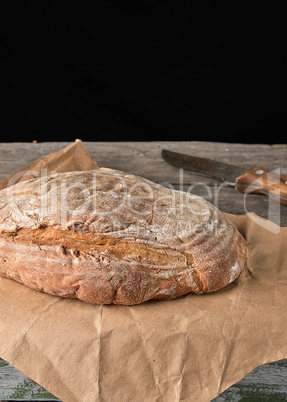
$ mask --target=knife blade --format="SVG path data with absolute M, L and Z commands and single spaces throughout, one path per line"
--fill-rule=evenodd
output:
M 162 153 L 163 159 L 172 166 L 194 173 L 211 177 L 235 186 L 236 190 L 242 193 L 247 192 L 252 192 L 264 194 L 283 204 L 287 204 L 287 176 L 285 176 L 278 174 L 279 168 L 272 171 L 268 169 L 260 166 L 255 166 L 248 170 L 244 169 L 244 168 L 216 161 L 211 159 L 188 155 L 164 149 L 163 148 Z
M 197 157 L 163 149 L 162 154 L 163 159 L 170 164 L 175 167 L 180 168 L 193 173 L 197 173 L 215 178 L 225 182 L 234 183 L 236 178 L 245 172 L 243 168 L 205 158 Z

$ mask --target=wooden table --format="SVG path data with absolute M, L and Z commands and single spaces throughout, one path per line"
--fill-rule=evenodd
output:
M 100 166 L 122 170 L 129 173 L 139 175 L 160 183 L 200 195 L 216 205 L 221 211 L 237 214 L 243 214 L 247 212 L 253 212 L 282 226 L 287 226 L 287 206 L 278 204 L 265 196 L 249 194 L 246 196 L 238 192 L 232 187 L 213 179 L 185 172 L 181 175 L 179 170 L 168 165 L 161 159 L 161 149 L 166 148 L 203 157 L 206 157 L 232 164 L 249 168 L 255 165 L 260 165 L 272 170 L 280 168 L 282 174 L 287 174 L 287 145 L 238 144 L 198 142 L 116 142 L 112 143 L 96 142 L 85 142 L 86 147 Z M 226 401 L 256 401 L 260 398 L 269 400 L 287 401 L 287 358 L 258 368 L 213 400 L 217 402 Z M 27 164 L 40 157 L 59 150 L 69 144 L 65 142 L 52 143 L 0 143 L 0 180 Z M 0 358 L 0 400 L 47 400 L 56 398 Z

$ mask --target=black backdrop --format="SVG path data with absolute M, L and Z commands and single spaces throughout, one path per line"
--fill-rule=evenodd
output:
M 103 1 L 91 7 L 79 2 L 76 7 L 60 1 L 9 2 L 9 9 L 2 12 L 1 71 L 1 95 L 4 102 L 0 114 L 1 141 L 72 141 L 76 138 L 95 141 L 150 140 L 188 140 L 266 143 L 286 142 L 286 35 L 283 10 L 266 8 L 241 7 L 239 2 L 229 8 L 212 2 L 196 6 L 190 1 L 139 1 L 131 3 L 111 1 Z

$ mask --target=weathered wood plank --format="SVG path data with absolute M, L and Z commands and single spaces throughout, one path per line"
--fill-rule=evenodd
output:
M 247 375 L 240 381 L 225 391 L 218 397 L 212 400 L 212 402 L 237 401 L 257 401 L 262 399 L 272 401 L 287 401 L 287 358 L 278 362 L 275 362 L 261 366 L 257 368 Z
M 0 358 L 0 402 L 4 399 L 7 400 L 15 399 L 16 400 L 22 399 L 23 400 L 59 400 L 47 391 L 42 387 L 5 361 Z
M 84 142 L 93 157 L 100 166 L 123 170 L 130 173 L 141 175 L 155 181 L 168 181 L 172 183 L 178 181 L 178 171 L 164 162 L 161 157 L 161 149 L 165 148 L 177 151 L 214 159 L 220 161 L 249 168 L 255 165 L 263 165 L 270 169 L 281 167 L 284 174 L 287 174 L 287 145 L 243 144 L 212 143 L 204 142 L 115 142 L 111 143 L 101 142 Z M 14 170 L 36 159 L 49 153 L 54 152 L 68 145 L 67 141 L 57 143 L 2 143 L 0 146 L 0 179 L 11 173 Z M 188 181 L 194 180 L 195 175 L 189 174 Z M 201 177 L 208 183 L 211 180 Z

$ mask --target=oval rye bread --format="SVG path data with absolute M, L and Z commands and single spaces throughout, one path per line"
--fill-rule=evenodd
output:
M 62 297 L 77 298 L 86 302 L 106 304 L 136 304 L 152 299 L 172 299 L 191 292 L 199 294 L 218 290 L 235 280 L 243 270 L 247 257 L 247 247 L 243 238 L 232 223 L 212 204 L 197 196 L 165 187 L 145 179 L 114 170 L 101 168 L 93 171 L 60 173 L 20 182 L 0 192 L 0 275 L 20 282 L 33 289 Z

